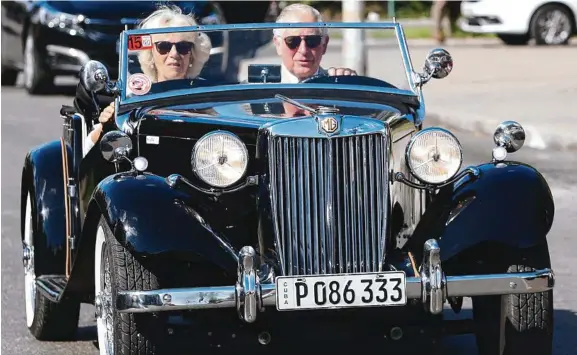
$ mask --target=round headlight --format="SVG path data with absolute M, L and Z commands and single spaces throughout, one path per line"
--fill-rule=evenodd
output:
M 248 152 L 244 143 L 235 135 L 229 132 L 221 131 L 217 131 L 206 134 L 198 140 L 193 149 L 192 156 L 192 168 L 195 173 L 200 179 L 209 184 L 216 187 L 227 187 L 237 182 L 244 174 L 247 168 L 248 162 Z
M 462 164 L 462 151 L 460 143 L 454 135 L 444 129 L 438 128 L 428 128 L 419 132 L 412 138 L 407 147 L 406 160 L 411 173 L 422 182 L 430 184 L 440 184 L 445 182 L 457 174 Z

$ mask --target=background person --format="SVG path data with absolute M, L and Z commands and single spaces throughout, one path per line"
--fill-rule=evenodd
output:
M 443 0 L 434 0 L 431 9 L 431 16 L 434 22 L 434 37 L 440 44 L 444 43 L 446 39 L 442 23 L 445 16 L 448 14 L 449 22 L 449 37 L 453 35 L 457 28 L 457 21 L 460 15 L 461 1 Z

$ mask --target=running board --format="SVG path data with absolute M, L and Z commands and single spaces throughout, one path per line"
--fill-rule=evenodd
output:
M 36 285 L 38 290 L 46 297 L 51 301 L 57 303 L 59 302 L 66 286 L 68 281 L 65 275 L 43 275 L 36 278 Z

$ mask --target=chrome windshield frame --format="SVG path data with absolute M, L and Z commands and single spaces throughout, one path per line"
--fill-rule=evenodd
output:
M 396 36 L 405 70 L 406 78 L 411 90 L 391 89 L 370 86 L 340 85 L 341 89 L 350 90 L 354 88 L 358 90 L 384 92 L 414 96 L 421 96 L 414 82 L 414 71 L 402 24 L 395 22 L 373 22 L 369 23 L 359 22 L 315 22 L 313 23 L 257 23 L 191 26 L 179 27 L 171 27 L 169 31 L 173 33 L 190 32 L 207 32 L 229 30 L 270 30 L 286 28 L 321 28 L 344 29 L 376 29 L 395 30 Z M 128 57 L 127 43 L 129 35 L 140 35 L 166 33 L 167 28 L 156 28 L 154 29 L 136 29 L 123 31 L 120 36 L 119 76 L 117 85 L 120 89 L 119 106 L 129 105 L 184 95 L 193 95 L 197 92 L 205 93 L 212 90 L 206 87 L 195 89 L 177 90 L 165 93 L 160 93 L 143 96 L 126 97 L 125 85 L 127 78 L 128 65 L 126 61 Z M 216 91 L 238 89 L 238 84 L 224 85 L 211 89 Z M 258 86 L 265 85 L 270 88 L 270 84 L 250 84 Z M 292 84 L 279 84 L 285 87 Z

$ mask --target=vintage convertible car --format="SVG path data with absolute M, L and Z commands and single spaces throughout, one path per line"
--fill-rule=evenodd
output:
M 320 349 L 373 346 L 431 344 L 450 333 L 475 333 L 480 354 L 552 354 L 554 275 L 546 238 L 553 222 L 554 204 L 548 184 L 535 168 L 507 157 L 522 147 L 526 133 L 518 122 L 505 121 L 494 131 L 495 146 L 487 162 L 462 168 L 462 148 L 456 137 L 444 128 L 423 126 L 426 111 L 422 86 L 430 80 L 445 78 L 454 66 L 449 52 L 438 48 L 428 52 L 422 72 L 414 71 L 401 23 L 392 23 L 244 24 L 125 31 L 121 33 L 120 77 L 111 81 L 103 64 L 91 61 L 81 70 L 80 84 L 97 113 L 104 105 L 102 98 L 114 99 L 116 114 L 95 146 L 86 150 L 86 137 L 97 117 L 65 106 L 60 111 L 64 124 L 62 137 L 32 149 L 25 158 L 22 176 L 22 233 L 27 327 L 38 340 L 72 339 L 77 329 L 80 303 L 94 304 L 100 354 L 184 353 L 201 353 L 202 349 L 268 349 L 303 351 L 309 342 Z M 168 32 L 293 30 L 298 26 L 327 32 L 331 38 L 322 61 L 324 68 L 341 64 L 339 35 L 366 36 L 367 74 L 353 76 L 320 74 L 298 83 L 286 81 L 273 43 L 241 66 L 237 81 L 226 82 L 204 77 L 155 82 L 143 74 L 137 57 L 152 37 Z M 472 300 L 472 317 L 447 317 L 447 313 L 460 313 L 465 297 Z

